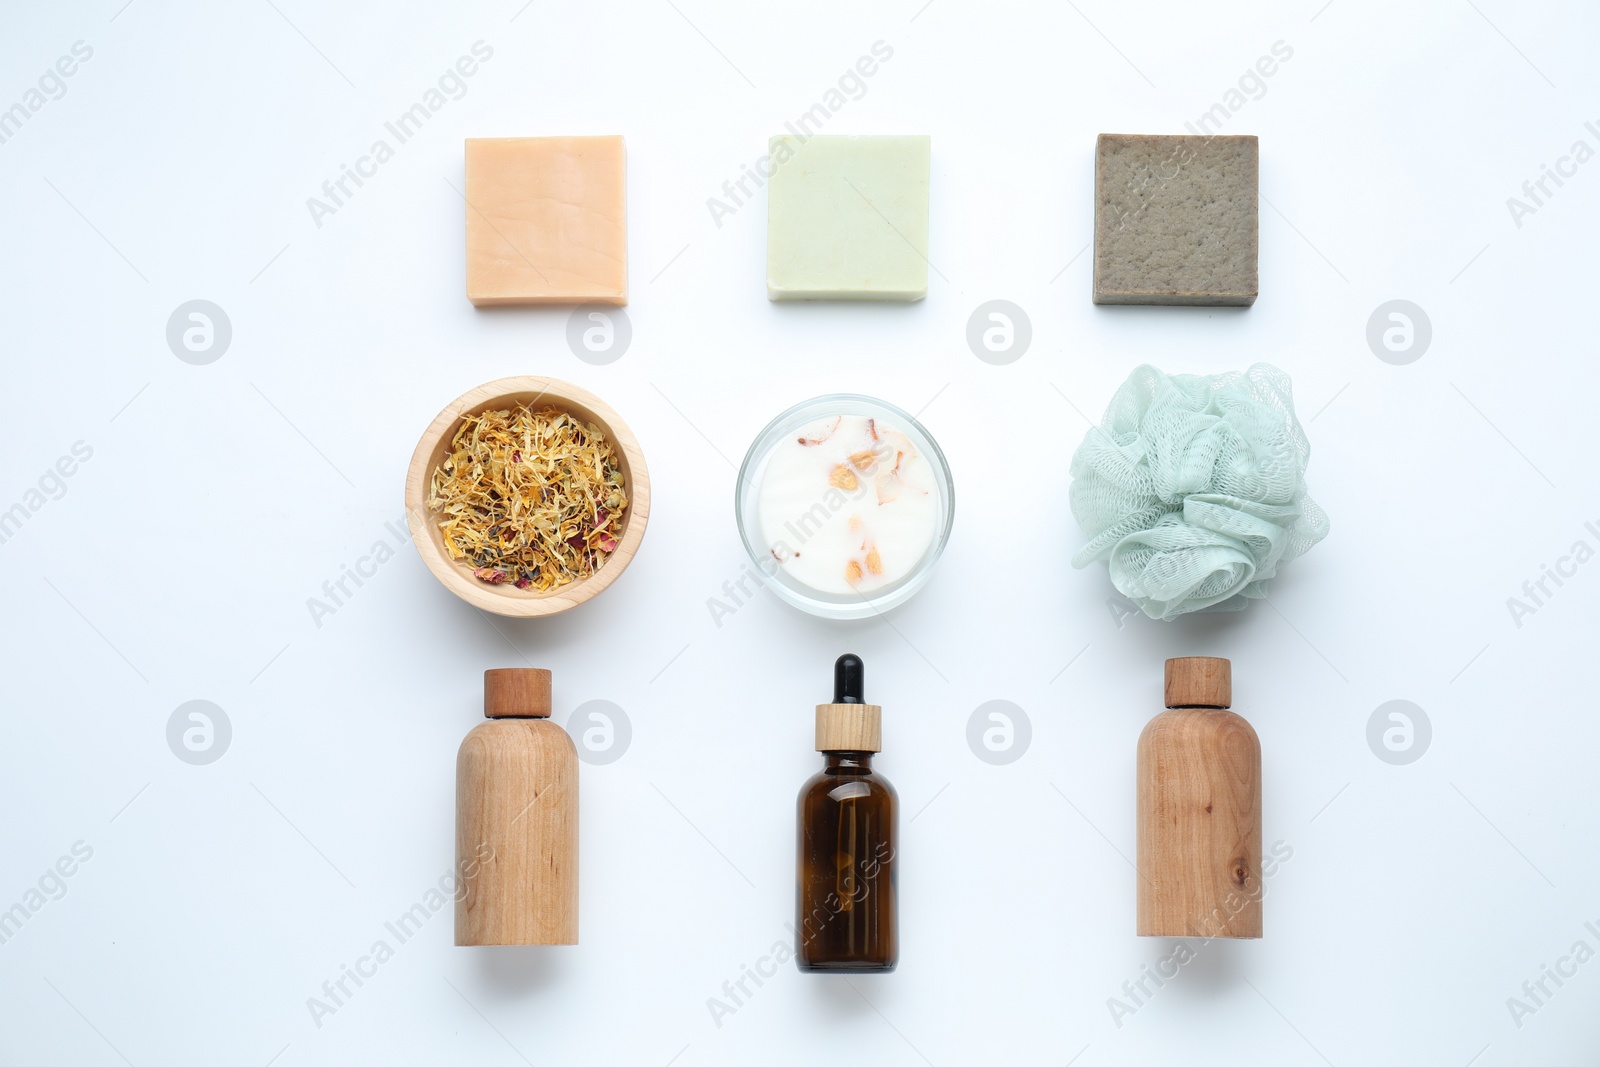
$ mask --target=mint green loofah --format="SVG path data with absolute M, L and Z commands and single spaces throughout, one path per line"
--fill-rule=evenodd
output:
M 1071 508 L 1091 540 L 1072 558 L 1076 568 L 1107 559 L 1113 585 L 1152 618 L 1167 619 L 1198 610 L 1241 610 L 1250 599 L 1265 598 L 1267 583 L 1285 562 L 1301 555 L 1328 534 L 1328 517 L 1307 495 L 1303 477 L 1310 446 L 1294 414 L 1290 378 L 1276 367 L 1260 362 L 1242 374 L 1169 376 L 1149 364 L 1136 369 L 1112 398 L 1101 426 L 1090 429 L 1072 459 Z

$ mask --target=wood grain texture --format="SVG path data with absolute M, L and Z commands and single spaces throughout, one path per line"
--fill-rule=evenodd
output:
M 552 675 L 549 670 L 537 668 L 500 668 L 485 670 L 484 675 L 484 714 L 489 718 L 526 717 L 548 718 L 552 710 Z
M 496 380 L 474 388 L 447 405 L 422 434 L 408 469 L 405 488 L 406 518 L 415 544 L 427 568 L 455 595 L 481 609 L 508 617 L 533 617 L 557 614 L 582 604 L 607 588 L 630 563 L 642 542 L 650 513 L 650 483 L 645 460 L 636 438 L 617 413 L 594 395 L 570 383 L 547 377 L 521 376 Z M 550 591 L 518 590 L 511 584 L 492 585 L 475 578 L 469 565 L 450 559 L 434 513 L 425 506 L 432 473 L 449 452 L 450 443 L 464 415 L 513 407 L 520 403 L 535 408 L 551 405 L 597 425 L 616 448 L 629 501 L 618 539 L 618 547 L 592 576 Z
M 1262 936 L 1261 865 L 1261 758 L 1258 737 L 1249 723 L 1231 711 L 1216 709 L 1176 709 L 1156 716 L 1143 731 L 1138 746 L 1138 874 L 1137 933 L 1144 936 L 1257 938 Z
M 857 752 L 881 752 L 881 706 L 869 704 L 829 704 L 816 705 L 815 745 L 816 751 Z
M 1215 708 L 1229 708 L 1232 702 L 1231 662 L 1227 659 L 1214 657 L 1179 657 L 1166 660 L 1164 676 L 1164 706 L 1169 708 L 1190 707 Z
M 506 718 L 487 721 L 473 729 L 462 743 L 457 760 L 457 875 L 459 880 L 455 916 L 455 943 L 460 946 L 503 945 L 572 945 L 578 943 L 578 767 L 575 747 L 565 731 L 545 718 Z

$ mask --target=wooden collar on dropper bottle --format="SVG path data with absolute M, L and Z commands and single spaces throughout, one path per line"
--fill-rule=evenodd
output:
M 549 718 L 552 707 L 552 676 L 550 670 L 529 668 L 487 669 L 484 674 L 484 711 L 487 718 Z
M 1212 657 L 1183 657 L 1167 659 L 1165 663 L 1164 700 L 1166 708 L 1197 708 L 1226 709 L 1231 707 L 1231 664 L 1228 659 Z
M 858 656 L 846 652 L 835 663 L 833 702 L 816 705 L 815 746 L 818 752 L 881 752 L 881 706 L 864 703 L 864 664 Z

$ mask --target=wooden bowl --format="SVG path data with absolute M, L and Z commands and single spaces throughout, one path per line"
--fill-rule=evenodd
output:
M 596 396 L 570 383 L 547 377 L 519 376 L 496 380 L 470 390 L 445 407 L 421 436 L 408 469 L 405 490 L 407 519 L 414 542 L 425 564 L 446 588 L 469 604 L 502 616 L 533 617 L 557 614 L 582 604 L 608 587 L 630 563 L 642 540 L 648 520 L 650 502 L 648 472 L 636 438 L 618 414 Z M 629 502 L 618 538 L 618 546 L 592 576 L 548 591 L 520 590 L 509 583 L 493 586 L 474 577 L 470 565 L 450 559 L 434 512 L 426 505 L 432 474 L 448 453 L 463 416 L 496 409 L 510 409 L 520 404 L 555 407 L 596 425 L 613 445 L 619 458 Z

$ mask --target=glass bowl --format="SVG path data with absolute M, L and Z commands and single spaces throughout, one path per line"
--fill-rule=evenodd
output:
M 758 574 L 780 599 L 811 614 L 832 619 L 858 619 L 883 613 L 907 601 L 927 583 L 934 567 L 948 543 L 954 516 L 954 488 L 948 464 L 936 441 L 912 415 L 885 401 L 862 395 L 841 393 L 819 396 L 794 405 L 777 416 L 756 436 L 740 468 L 736 488 L 735 510 L 741 540 Z M 834 416 L 859 416 L 882 419 L 886 425 L 905 434 L 929 464 L 938 496 L 935 508 L 936 527 L 931 541 L 921 559 L 897 581 L 865 592 L 833 593 L 821 591 L 795 579 L 777 558 L 763 531 L 759 506 L 761 483 L 776 446 L 810 424 Z

